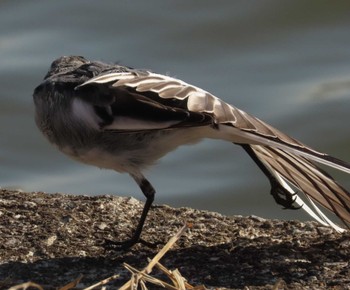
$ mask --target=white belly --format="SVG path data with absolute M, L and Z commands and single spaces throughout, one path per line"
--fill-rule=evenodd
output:
M 169 152 L 174 150 L 179 146 L 185 144 L 192 144 L 197 142 L 208 135 L 208 129 L 213 130 L 210 128 L 198 127 L 196 128 L 188 128 L 172 131 L 166 134 L 162 134 L 152 140 L 143 146 L 136 150 L 131 150 L 128 148 L 121 148 L 113 152 L 109 152 L 103 149 L 96 147 L 89 149 L 73 150 L 67 147 L 61 149 L 61 151 L 76 160 L 81 162 L 99 167 L 99 168 L 112 169 L 119 172 L 125 172 L 132 173 L 139 172 L 154 164 L 159 159 Z

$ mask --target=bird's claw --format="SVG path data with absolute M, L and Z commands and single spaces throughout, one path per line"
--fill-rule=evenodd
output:
M 293 193 L 291 193 L 279 184 L 272 186 L 270 194 L 274 197 L 274 198 L 276 202 L 277 203 L 283 206 L 283 209 L 286 209 L 297 210 L 303 207 L 301 206 L 297 206 L 293 205 L 295 202 L 297 198 L 297 192 Z

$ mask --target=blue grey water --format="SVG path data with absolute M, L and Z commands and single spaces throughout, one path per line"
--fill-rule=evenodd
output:
M 177 77 L 200 87 L 266 121 L 307 144 L 350 162 L 350 1 L 281 1 L 277 0 L 257 1 L 82 1 L 13 0 L 0 2 L 0 186 L 4 188 L 18 188 L 28 191 L 64 192 L 78 194 L 116 194 L 144 199 L 135 183 L 127 176 L 77 163 L 58 152 L 41 135 L 34 124 L 32 94 L 33 90 L 41 81 L 52 61 L 61 55 L 82 55 L 91 59 L 120 63 Z M 268 182 L 258 169 L 239 147 L 224 142 L 208 140 L 194 146 L 185 146 L 168 155 L 146 174 L 157 190 L 156 202 L 212 210 L 227 214 L 259 215 L 263 217 L 305 219 L 301 211 L 286 211 L 276 205 L 269 194 Z M 336 173 L 337 180 L 350 189 L 350 176 Z

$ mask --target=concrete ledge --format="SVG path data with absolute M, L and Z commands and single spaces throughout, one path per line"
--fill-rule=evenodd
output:
M 142 238 L 150 242 L 167 241 L 186 221 L 194 224 L 161 261 L 168 269 L 178 268 L 182 275 L 193 285 L 204 285 L 221 289 L 271 289 L 275 288 L 350 289 L 350 233 L 339 234 L 330 229 L 311 222 L 268 220 L 257 217 L 225 216 L 216 213 L 185 208 L 171 208 L 167 206 L 155 206 L 151 211 L 146 223 Z M 66 284 L 83 274 L 79 288 L 90 285 L 115 274 L 121 274 L 121 278 L 107 285 L 107 289 L 115 289 L 130 279 L 130 275 L 121 264 L 125 262 L 139 269 L 147 265 L 147 259 L 152 257 L 159 251 L 142 245 L 137 245 L 128 252 L 106 252 L 102 246 L 104 239 L 124 240 L 137 224 L 143 203 L 134 199 L 111 196 L 78 196 L 62 194 L 29 193 L 14 191 L 0 190 L 0 290 L 24 282 L 31 281 L 41 284 L 46 289 L 52 289 Z

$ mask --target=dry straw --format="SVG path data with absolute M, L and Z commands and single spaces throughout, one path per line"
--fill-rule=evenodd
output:
M 184 233 L 190 225 L 185 224 L 167 243 L 148 264 L 143 270 L 139 270 L 125 263 L 124 266 L 131 274 L 131 279 L 118 289 L 123 290 L 135 290 L 139 289 L 146 290 L 148 284 L 155 285 L 162 288 L 172 290 L 188 290 L 186 289 L 200 290 L 207 289 L 203 286 L 194 286 L 190 285 L 177 269 L 173 270 L 169 270 L 158 261 L 168 252 Z M 78 284 L 84 275 L 81 275 L 73 281 L 62 287 L 58 290 L 80 289 L 84 290 L 101 289 L 107 289 L 105 285 L 114 280 L 118 279 L 119 275 L 117 274 L 112 276 L 86 288 L 79 288 Z M 41 290 L 45 289 L 41 286 L 32 282 L 29 282 L 11 287 L 9 290 L 24 290 L 31 287 L 31 289 L 35 288 Z M 158 268 L 163 273 L 169 278 L 169 282 L 166 282 L 150 275 L 154 267 Z

